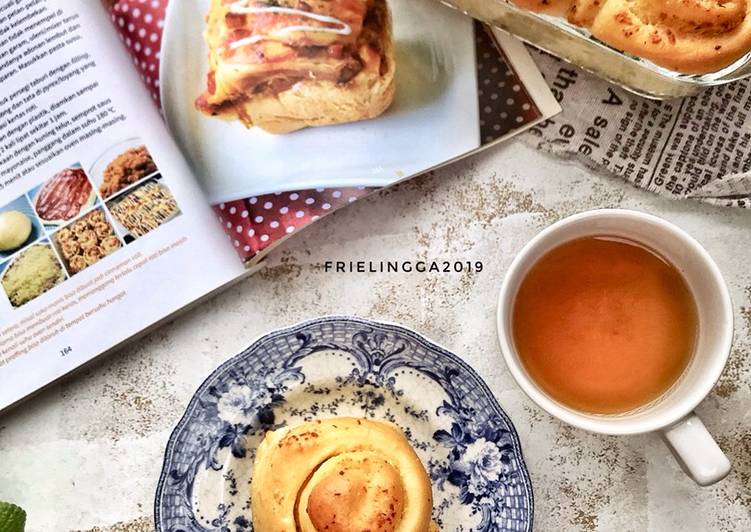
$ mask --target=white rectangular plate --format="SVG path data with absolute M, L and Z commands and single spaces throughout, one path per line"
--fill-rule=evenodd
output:
M 374 120 L 308 129 L 284 135 L 273 135 L 256 128 L 246 129 L 239 121 L 227 121 L 202 115 L 194 107 L 194 100 L 205 88 L 208 52 L 202 36 L 209 1 L 205 0 L 170 1 L 166 18 L 161 60 L 161 97 L 167 121 L 179 144 L 190 160 L 212 204 L 281 191 L 356 186 L 385 186 L 458 157 L 480 146 L 479 119 L 473 26 L 471 19 L 428 0 L 388 0 L 393 14 L 397 64 L 395 101 L 386 113 Z

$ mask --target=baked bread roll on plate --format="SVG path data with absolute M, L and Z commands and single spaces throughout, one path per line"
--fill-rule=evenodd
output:
M 353 418 L 332 418 L 308 423 L 267 433 L 257 452 L 251 486 L 253 523 L 255 532 L 347 532 L 367 530 L 371 532 L 425 532 L 437 530 L 431 521 L 432 503 L 432 490 L 428 476 L 420 460 L 401 431 L 394 425 L 387 422 Z
M 695 74 L 717 71 L 737 60 L 751 49 L 751 18 L 749 10 L 751 4 L 746 0 L 645 0 L 634 2 L 623 0 L 606 0 L 592 21 L 590 29 L 594 36 L 619 49 L 650 60 L 659 65 L 682 73 Z
M 687 74 L 701 74 L 715 72 L 733 63 L 751 50 L 751 0 L 512 0 L 521 7 L 541 13 L 565 16 L 570 23 L 589 29 L 593 36 L 615 48 L 651 61 L 656 64 L 674 71 Z
M 204 36 L 209 49 L 209 70 L 206 90 L 196 101 L 196 108 L 205 114 L 242 121 L 247 127 L 256 126 L 272 133 L 284 133 L 310 126 L 319 126 L 370 119 L 381 114 L 393 103 L 395 64 L 390 14 L 385 0 L 212 0 Z

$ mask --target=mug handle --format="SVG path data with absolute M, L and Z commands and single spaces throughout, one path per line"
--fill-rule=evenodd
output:
M 730 472 L 731 466 L 730 461 L 720 448 L 698 416 L 694 412 L 669 427 L 663 429 L 663 436 L 683 469 L 701 486 L 708 486 L 721 480 Z

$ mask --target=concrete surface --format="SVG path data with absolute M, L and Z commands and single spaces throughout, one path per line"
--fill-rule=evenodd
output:
M 212 369 L 247 345 L 257 334 L 322 314 L 346 313 L 403 323 L 455 351 L 478 368 L 518 428 L 536 492 L 536 530 L 703 531 L 751 531 L 751 285 L 751 211 L 723 210 L 689 202 L 675 202 L 638 191 L 612 178 L 591 175 L 588 171 L 556 161 L 516 142 L 375 195 L 315 224 L 272 256 L 267 270 L 245 281 L 124 350 L 105 359 L 0 418 L 0 499 L 11 499 L 29 510 L 29 531 L 144 531 L 153 529 L 152 504 L 166 440 L 195 389 Z M 717 260 L 731 287 L 736 313 L 736 339 L 730 363 L 714 393 L 700 405 L 699 413 L 734 463 L 731 476 L 713 487 L 699 488 L 682 472 L 657 434 L 621 438 L 593 435 L 562 425 L 532 404 L 516 386 L 499 356 L 494 323 L 496 299 L 503 273 L 517 250 L 540 229 L 563 216 L 590 208 L 618 206 L 646 210 L 671 220 L 695 235 Z M 486 268 L 480 274 L 325 274 L 322 265 L 325 260 L 413 259 L 418 258 L 482 260 Z

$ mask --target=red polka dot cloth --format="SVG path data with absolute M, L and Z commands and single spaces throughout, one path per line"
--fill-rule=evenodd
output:
M 286 192 L 241 199 L 214 206 L 220 222 L 241 256 L 249 257 L 273 243 L 342 206 L 355 201 L 373 189 L 361 188 L 319 189 L 296 192 Z
M 358 187 L 334 189 L 319 189 L 279 193 L 240 199 L 212 206 L 227 235 L 243 260 L 249 260 L 261 251 L 314 221 L 373 192 L 375 188 Z M 490 143 L 512 130 L 539 117 L 540 113 L 514 72 L 479 24 L 476 31 L 477 38 L 479 89 L 478 95 L 482 118 L 480 126 L 483 144 Z M 159 83 L 159 67 L 161 39 L 168 0 L 114 0 L 111 9 L 111 18 L 139 73 L 156 103 L 160 106 Z
M 121 39 L 127 47 L 140 74 L 142 81 L 147 85 L 154 100 L 160 105 L 159 86 L 159 62 L 162 32 L 164 24 L 164 17 L 168 0 L 128 0 L 115 2 L 111 10 L 111 18 L 119 32 Z

